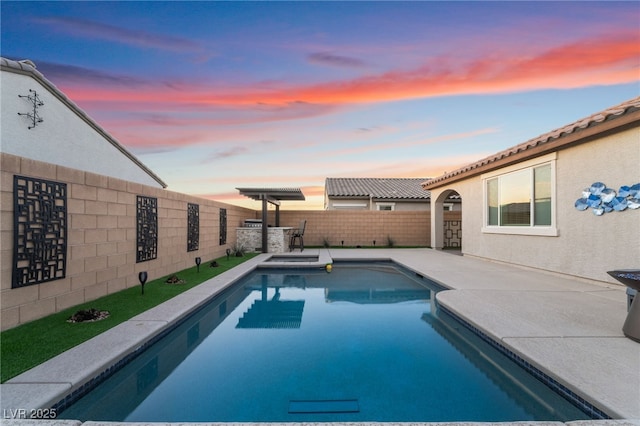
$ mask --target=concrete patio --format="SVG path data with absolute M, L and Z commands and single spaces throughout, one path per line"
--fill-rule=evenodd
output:
M 438 293 L 437 299 L 440 305 L 478 330 L 599 410 L 618 421 L 569 422 L 573 425 L 599 424 L 640 425 L 640 344 L 625 337 L 621 330 L 627 312 L 625 286 L 595 282 L 461 256 L 428 249 L 305 249 L 305 254 L 318 254 L 323 261 L 329 256 L 335 260 L 390 259 L 450 289 Z M 183 315 L 187 315 L 231 282 L 244 275 L 269 258 L 270 254 L 261 254 L 255 258 L 190 290 L 175 298 L 134 318 L 55 358 L 0 385 L 3 424 L 31 424 L 29 420 L 7 420 L 9 410 L 51 407 L 66 396 L 77 391 L 127 355 L 135 351 Z M 85 422 L 87 426 L 99 426 L 99 422 Z M 557 422 L 540 422 L 537 424 L 562 424 Z M 71 425 L 80 423 L 57 422 Z

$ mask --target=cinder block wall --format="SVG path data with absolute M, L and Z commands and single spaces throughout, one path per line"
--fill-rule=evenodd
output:
M 150 280 L 193 266 L 195 257 L 201 257 L 203 262 L 224 255 L 226 250 L 236 244 L 236 231 L 246 218 L 261 218 L 261 212 L 227 204 L 33 160 L 0 152 L 0 300 L 1 306 L 0 329 L 4 330 L 126 288 L 139 285 L 138 272 L 148 271 Z M 51 180 L 67 184 L 67 214 L 68 222 L 66 278 L 12 289 L 14 226 L 13 187 L 14 175 Z M 375 239 L 377 246 L 387 246 L 390 237 L 396 246 L 430 246 L 430 215 L 428 211 L 290 211 L 284 210 L 280 212 L 280 226 L 297 227 L 301 219 L 306 219 L 305 245 L 322 246 L 326 240 L 331 246 L 339 247 L 343 240 L 345 246 L 372 246 Z M 138 195 L 158 198 L 158 254 L 156 259 L 136 263 L 136 203 Z M 187 252 L 187 203 L 199 204 L 200 226 L 199 250 Z M 227 240 L 225 245 L 219 245 L 220 208 L 227 209 Z M 445 220 L 460 220 L 460 212 L 445 212 Z M 275 224 L 274 211 L 269 211 L 269 224 Z
M 360 211 L 336 210 L 306 211 L 280 211 L 280 226 L 298 227 L 300 220 L 307 219 L 307 224 L 304 236 L 305 246 L 322 246 L 326 240 L 331 246 L 338 247 L 344 242 L 344 246 L 372 246 L 375 239 L 377 246 L 387 246 L 389 237 L 396 246 L 430 246 L 430 211 Z M 445 212 L 445 220 L 460 220 L 462 212 Z M 274 211 L 269 211 L 269 224 L 275 224 Z
M 1 329 L 6 329 L 138 284 L 139 271 L 148 271 L 151 280 L 194 265 L 194 258 L 200 256 L 204 261 L 225 255 L 225 250 L 236 243 L 236 229 L 245 218 L 256 218 L 256 211 L 205 199 L 63 167 L 2 153 L 0 183 L 0 269 Z M 67 213 L 68 221 L 66 278 L 12 289 L 13 251 L 13 175 L 51 180 L 67 184 Z M 136 195 L 156 197 L 158 202 L 158 254 L 155 260 L 136 263 Z M 187 203 L 199 204 L 199 250 L 187 252 Z M 219 245 L 220 208 L 227 209 L 227 241 L 225 245 Z

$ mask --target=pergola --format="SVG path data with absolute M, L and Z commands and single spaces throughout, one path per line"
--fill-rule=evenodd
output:
M 254 200 L 258 200 L 262 202 L 262 251 L 266 253 L 268 241 L 267 216 L 267 203 L 275 204 L 275 227 L 280 226 L 279 208 L 282 201 L 304 201 L 305 197 L 300 188 L 236 188 L 241 194 Z

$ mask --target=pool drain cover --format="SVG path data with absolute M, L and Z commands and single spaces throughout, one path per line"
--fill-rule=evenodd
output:
M 360 411 L 358 401 L 357 399 L 347 399 L 345 400 L 290 400 L 289 410 L 289 414 L 327 413 L 356 413 Z

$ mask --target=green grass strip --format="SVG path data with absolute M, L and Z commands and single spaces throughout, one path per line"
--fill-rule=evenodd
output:
M 257 254 L 247 254 L 242 257 L 231 256 L 228 261 L 226 256 L 215 260 L 220 266 L 210 267 L 211 261 L 202 263 L 198 273 L 196 266 L 176 273 L 185 284 L 166 284 L 167 276 L 145 283 L 143 296 L 140 285 L 129 288 L 16 327 L 0 333 L 0 345 L 1 375 L 0 382 L 4 382 L 117 325 L 128 320 L 137 315 L 166 301 L 179 294 L 254 257 Z M 106 319 L 94 322 L 70 323 L 66 321 L 78 310 L 92 308 L 110 312 L 110 316 Z

